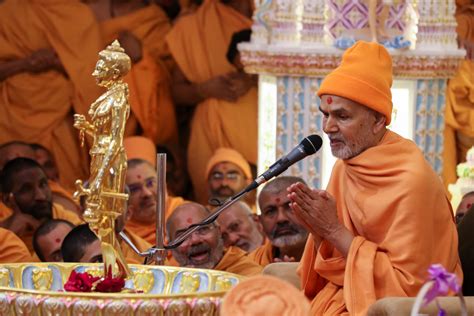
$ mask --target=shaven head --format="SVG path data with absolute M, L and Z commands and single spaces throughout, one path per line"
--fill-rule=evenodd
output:
M 225 246 L 227 247 L 232 246 L 236 246 L 247 252 L 250 252 L 262 245 L 264 240 L 262 227 L 258 220 L 257 216 L 253 214 L 249 206 L 244 202 L 238 201 L 229 207 L 219 215 L 218 220 Z
M 27 158 L 35 160 L 35 153 L 32 147 L 28 143 L 20 141 L 10 141 L 12 142 L 5 143 L 0 145 L 0 170 L 2 170 L 6 163 L 16 158 Z
M 305 228 L 299 224 L 298 220 L 291 210 L 290 203 L 286 189 L 291 185 L 298 182 L 305 183 L 302 178 L 290 176 L 276 177 L 273 181 L 266 184 L 260 193 L 258 200 L 261 212 L 260 219 L 265 233 L 274 247 L 281 248 L 287 248 L 298 247 L 305 243 L 308 234 Z
M 35 143 L 30 145 L 33 149 L 35 154 L 35 159 L 42 167 L 47 175 L 48 179 L 58 182 L 59 180 L 59 172 L 53 156 L 52 154 L 47 148 L 40 144 Z
M 33 247 L 39 259 L 43 262 L 62 262 L 61 247 L 62 243 L 67 234 L 74 228 L 73 224 L 65 220 L 55 219 L 51 219 L 39 226 L 35 232 L 33 238 Z
M 65 238 L 61 247 L 61 251 L 64 262 L 88 262 L 92 263 L 97 262 L 102 262 L 102 256 L 101 252 L 100 241 L 96 235 L 92 232 L 87 224 L 83 224 L 74 228 Z
M 180 265 L 184 267 L 189 267 L 211 269 L 217 265 L 224 255 L 224 247 L 219 228 L 215 223 L 201 227 L 190 236 L 177 248 L 172 250 L 173 256 Z M 205 207 L 197 203 L 185 203 L 176 208 L 166 222 L 166 229 L 170 241 L 174 240 L 186 231 L 189 226 L 199 223 L 207 217 L 210 213 Z

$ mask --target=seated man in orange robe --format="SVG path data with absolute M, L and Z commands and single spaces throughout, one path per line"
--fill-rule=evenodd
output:
M 52 192 L 53 202 L 59 204 L 65 208 L 80 214 L 81 210 L 79 204 L 74 200 L 70 191 L 64 188 L 55 180 L 48 176 L 47 168 L 40 162 L 47 163 L 48 159 L 52 159 L 49 150 L 38 144 L 30 144 L 19 141 L 13 141 L 0 145 L 0 172 L 4 165 L 11 160 L 21 157 L 36 160 L 43 168 L 48 179 L 48 183 Z M 12 213 L 0 200 L 0 220 L 6 217 Z M 46 159 L 38 156 L 38 150 L 49 153 L 50 157 Z
M 257 95 L 256 82 L 252 76 L 240 71 L 225 58 L 231 38 L 234 33 L 251 27 L 252 1 L 244 0 L 221 1 L 217 0 L 205 0 L 195 12 L 178 18 L 166 40 L 176 64 L 173 74 L 172 96 L 176 105 L 185 106 L 197 105 L 191 121 L 191 127 L 188 149 L 188 169 L 197 201 L 203 204 L 207 204 L 206 180 L 204 171 L 207 163 L 215 150 L 220 147 L 233 148 L 242 154 L 248 162 L 255 165 L 257 161 Z
M 42 168 L 36 161 L 25 158 L 17 158 L 7 163 L 2 170 L 0 178 L 0 188 L 3 202 L 13 213 L 0 222 L 0 227 L 6 228 L 11 230 L 21 238 L 31 252 L 33 252 L 33 248 L 32 241 L 33 233 L 42 222 L 48 219 L 62 219 L 70 222 L 76 225 L 82 222 L 78 215 L 71 211 L 65 209 L 58 204 L 53 203 L 51 191 L 45 174 Z
M 66 236 L 75 226 L 70 221 L 50 219 L 40 225 L 33 235 L 33 246 L 35 253 L 40 261 L 45 262 L 62 262 L 61 247 L 63 241 Z
M 29 262 L 33 261 L 31 255 L 28 249 L 21 239 L 12 232 L 4 228 L 0 228 L 0 263 L 10 263 Z
M 229 207 L 220 214 L 217 220 L 220 227 L 225 247 L 235 246 L 249 253 L 262 245 L 265 239 L 263 233 L 263 229 L 257 215 L 252 213 L 252 211 L 246 203 L 241 201 L 238 201 Z
M 256 275 L 261 273 L 262 267 L 251 260 L 244 251 L 239 248 L 231 246 L 225 250 L 219 227 L 216 223 L 201 227 L 190 236 L 177 248 L 172 250 L 172 255 L 181 267 L 186 267 L 201 268 L 219 270 L 246 276 Z M 196 203 L 187 203 L 177 207 L 168 219 L 166 223 L 166 228 L 168 239 L 173 240 L 180 236 L 189 226 L 200 222 L 207 217 L 210 213 L 204 206 Z
M 311 189 L 301 183 L 293 184 L 288 190 L 292 210 L 310 233 L 300 265 L 299 271 L 304 292 L 312 302 L 312 315 L 365 315 L 370 305 L 380 298 L 391 296 L 415 296 L 427 278 L 427 271 L 431 264 L 439 263 L 462 279 L 462 272 L 457 251 L 458 240 L 451 207 L 442 183 L 415 143 L 400 136 L 385 127 L 390 124 L 392 112 L 391 86 L 392 82 L 392 63 L 390 55 L 384 47 L 378 44 L 359 41 L 345 52 L 340 65 L 324 79 L 317 94 L 321 99 L 320 110 L 323 115 L 323 130 L 329 137 L 332 154 L 338 158 L 331 175 L 327 190 Z
M 221 147 L 217 149 L 210 158 L 207 164 L 205 174 L 210 200 L 211 203 L 212 199 L 216 199 L 220 202 L 223 202 L 238 193 L 251 183 L 252 179 L 253 179 L 250 166 L 241 154 L 234 149 Z M 251 194 L 246 194 L 245 200 L 254 211 L 255 209 L 255 197 Z
M 261 191 L 258 198 L 259 206 L 261 212 L 260 217 L 260 221 L 268 241 L 262 246 L 248 255 L 260 265 L 265 266 L 274 262 L 292 262 L 294 261 L 299 262 L 303 253 L 308 235 L 307 230 L 301 225 L 290 207 L 290 201 L 287 195 L 287 188 L 294 183 L 305 183 L 302 178 L 290 176 L 280 176 L 265 185 Z
M 165 42 L 165 36 L 171 29 L 170 21 L 163 10 L 156 4 L 140 0 L 122 1 L 101 0 L 88 3 L 90 7 L 95 14 L 102 38 L 104 47 L 117 38 L 120 43 L 132 60 L 132 67 L 125 79 L 129 86 L 131 111 L 127 124 L 126 135 L 142 135 L 149 138 L 156 144 L 166 145 L 175 150 L 178 141 L 175 111 L 171 96 L 170 83 L 170 71 L 172 67 L 173 61 Z
M 30 1 L 6 0 L 3 4 L 0 13 L 0 85 L 0 143 L 16 140 L 39 143 L 50 149 L 58 165 L 61 185 L 73 190 L 75 179 L 84 178 L 88 173 L 86 151 L 80 148 L 77 130 L 73 129 L 72 118 L 73 112 L 85 114 L 91 103 L 100 95 L 100 89 L 95 83 L 91 74 L 97 60 L 97 52 L 101 49 L 99 31 L 93 27 L 95 20 L 87 6 L 79 1 L 62 0 L 58 1 Z
M 156 240 L 156 218 L 157 196 L 157 177 L 156 172 L 149 162 L 141 159 L 133 159 L 128 161 L 128 167 L 126 177 L 126 184 L 130 192 L 128 204 L 128 211 L 130 214 L 130 218 L 126 223 L 126 228 L 151 244 L 155 244 Z M 185 202 L 181 197 L 174 197 L 167 195 L 166 200 L 165 218 L 168 218 L 175 208 Z

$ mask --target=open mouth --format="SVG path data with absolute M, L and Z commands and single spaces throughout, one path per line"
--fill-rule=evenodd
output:
M 211 252 L 207 250 L 205 251 L 201 251 L 194 253 L 190 255 L 189 256 L 190 261 L 196 264 L 200 264 L 205 263 L 209 260 L 210 253 Z

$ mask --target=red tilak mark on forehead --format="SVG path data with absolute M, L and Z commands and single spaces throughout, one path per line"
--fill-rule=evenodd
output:
M 61 242 L 60 238 L 56 238 L 55 241 L 56 243 L 60 243 Z
M 141 175 L 137 175 L 137 178 L 140 179 L 142 178 Z
M 188 217 L 187 220 L 186 218 L 187 223 L 191 224 L 192 223 L 192 219 Z
M 281 201 L 281 199 L 280 198 L 276 198 L 276 203 L 280 203 Z
M 327 97 L 327 102 L 328 104 L 332 104 L 333 100 L 332 97 Z

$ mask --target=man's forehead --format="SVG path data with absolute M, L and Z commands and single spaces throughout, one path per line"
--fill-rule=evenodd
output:
M 234 163 L 226 161 L 222 161 L 224 162 L 220 162 L 213 166 L 213 167 L 211 170 L 211 174 L 217 172 L 236 172 L 242 174 L 243 174 L 243 172 L 241 168 Z
M 290 200 L 287 195 L 288 195 L 286 189 L 284 189 L 277 192 L 273 191 L 274 192 L 262 192 L 260 197 L 261 207 L 264 207 L 270 205 L 282 205 L 288 203 Z
M 193 224 L 198 223 L 204 219 L 205 219 L 207 215 L 198 208 L 196 207 L 191 206 L 180 210 L 178 210 L 178 212 L 174 217 L 171 224 L 174 226 L 175 230 L 177 230 L 184 229 Z
M 47 178 L 44 172 L 41 168 L 37 167 L 29 167 L 24 169 L 18 170 L 13 178 L 14 183 L 26 183 L 33 182 L 38 180 L 47 179 Z M 27 176 L 24 175 L 27 174 Z
M 156 177 L 156 173 L 154 169 L 152 167 L 145 163 L 143 163 L 132 168 L 128 169 L 127 174 L 128 181 L 130 181 L 140 179 L 144 179 L 149 178 Z

